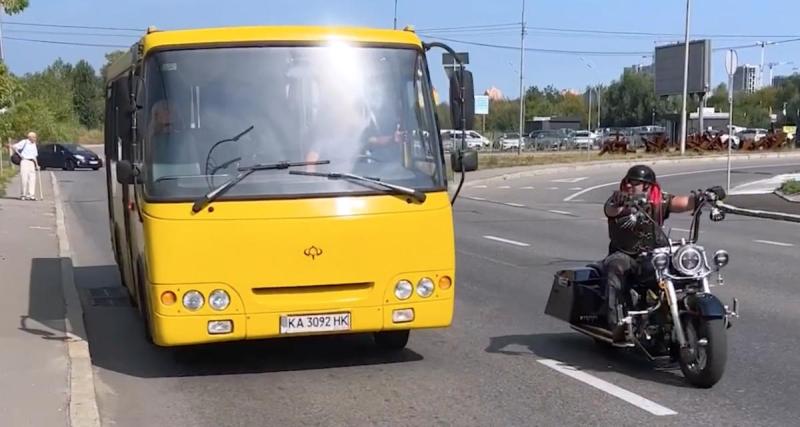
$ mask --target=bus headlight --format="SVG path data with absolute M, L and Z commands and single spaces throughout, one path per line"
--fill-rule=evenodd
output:
M 213 290 L 209 297 L 209 306 L 213 309 L 219 311 L 225 310 L 229 306 L 230 302 L 230 298 L 227 292 L 221 289 Z
M 399 280 L 396 285 L 394 291 L 396 298 L 403 300 L 408 299 L 412 295 L 413 291 L 413 285 L 407 280 Z
M 202 307 L 204 303 L 204 299 L 203 295 L 199 292 L 195 290 L 190 290 L 184 294 L 182 302 L 184 307 L 189 310 L 194 311 L 198 310 Z
M 435 287 L 433 282 L 430 278 L 424 277 L 418 283 L 416 291 L 419 296 L 423 298 L 426 298 L 431 296 L 433 292 Z

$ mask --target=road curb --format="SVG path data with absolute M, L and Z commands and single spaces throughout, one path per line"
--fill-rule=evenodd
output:
M 800 203 L 800 199 L 798 199 L 800 196 L 794 195 L 796 196 L 791 196 L 787 195 L 781 191 L 777 189 L 774 193 L 774 194 L 786 201 L 790 203 Z
M 727 160 L 727 155 L 723 156 L 709 156 L 672 159 L 668 158 L 658 159 L 639 159 L 583 162 L 533 166 L 528 170 L 506 173 L 499 173 L 498 175 L 470 180 L 468 174 L 464 184 L 465 188 L 493 181 L 543 175 L 601 167 L 615 166 L 628 167 L 638 164 L 646 164 L 654 166 L 660 165 Z M 792 151 L 794 152 L 778 153 L 740 154 L 731 156 L 732 160 L 747 160 L 793 158 L 800 158 L 800 151 Z M 497 168 L 501 170 L 506 168 Z
M 57 233 L 61 265 L 62 291 L 66 307 L 65 332 L 69 338 L 66 342 L 68 352 L 69 374 L 69 395 L 69 426 L 74 427 L 99 427 L 100 423 L 95 391 L 92 363 L 88 343 L 83 337 L 87 337 L 83 316 L 83 312 L 74 278 L 74 273 L 69 242 L 66 232 L 62 202 L 55 174 L 50 172 L 55 204 Z

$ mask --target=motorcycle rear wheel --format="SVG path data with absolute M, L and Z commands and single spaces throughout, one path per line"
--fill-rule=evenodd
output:
M 692 316 L 688 316 L 683 319 L 683 327 L 688 344 L 694 356 L 692 361 L 683 356 L 679 357 L 680 368 L 689 383 L 697 387 L 710 388 L 720 380 L 724 372 L 727 359 L 727 340 L 725 323 L 724 319 L 705 319 Z M 705 338 L 705 345 L 700 344 Z

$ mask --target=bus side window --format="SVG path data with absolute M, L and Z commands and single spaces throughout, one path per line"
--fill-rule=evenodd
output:
M 114 93 L 110 84 L 106 89 L 105 108 L 104 145 L 105 155 L 107 159 L 118 159 L 116 139 L 116 124 L 114 121 L 114 104 L 113 99 Z
M 132 160 L 131 143 L 131 117 L 129 113 L 130 105 L 129 101 L 128 80 L 126 77 L 122 77 L 112 83 L 112 88 L 114 107 L 114 118 L 115 130 L 113 133 L 117 144 L 121 148 L 121 152 L 117 154 L 121 160 Z

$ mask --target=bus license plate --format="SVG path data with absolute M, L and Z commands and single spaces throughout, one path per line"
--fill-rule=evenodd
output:
M 351 330 L 351 313 L 334 313 L 332 314 L 300 315 L 292 316 L 281 316 L 280 321 L 280 334 L 305 333 L 317 332 L 340 331 Z

